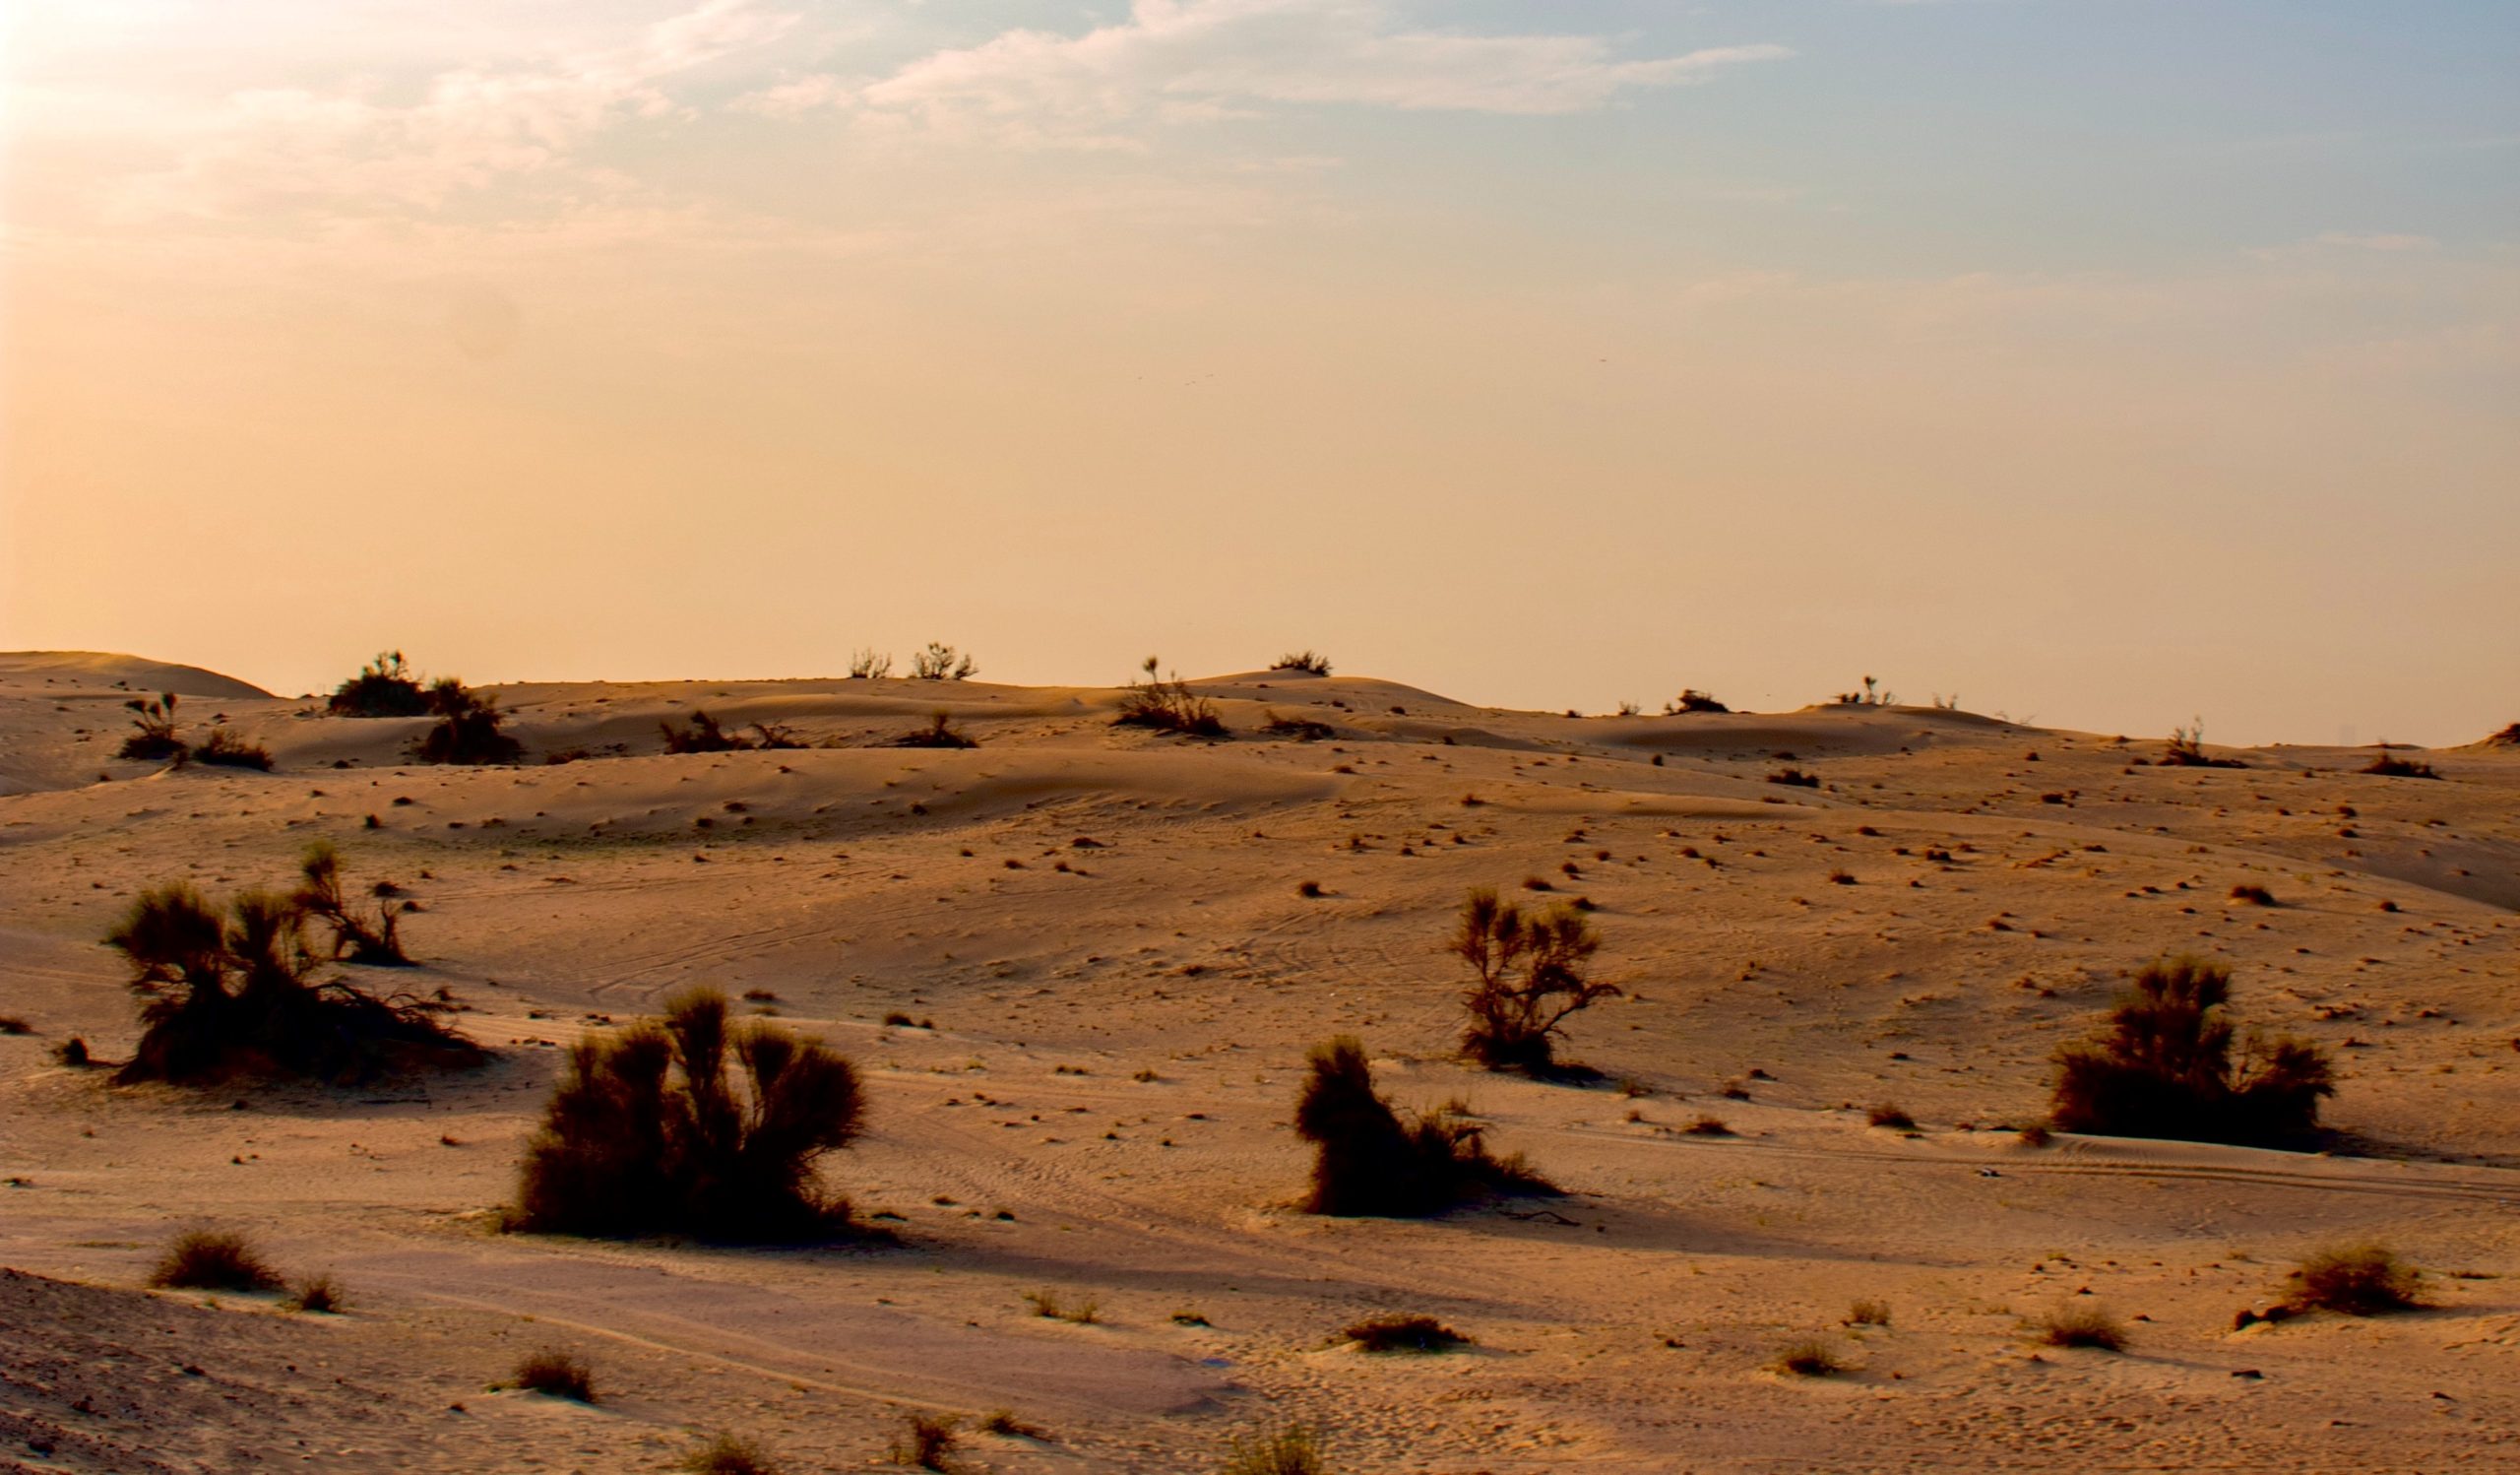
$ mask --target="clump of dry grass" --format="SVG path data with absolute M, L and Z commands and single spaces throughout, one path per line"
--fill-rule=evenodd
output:
M 1832 1377 L 1849 1371 L 1849 1366 L 1826 1340 L 1814 1336 L 1792 1343 L 1780 1350 L 1770 1364 L 1771 1371 L 1800 1377 Z
M 347 1298 L 338 1280 L 330 1273 L 320 1273 L 300 1281 L 292 1290 L 285 1304 L 291 1309 L 304 1313 L 338 1315 L 346 1310 Z
M 1271 667 L 1272 672 L 1292 672 L 1320 676 L 1329 676 L 1332 673 L 1331 663 L 1326 657 L 1307 647 L 1304 651 L 1282 655 Z
M 712 1441 L 685 1453 L 676 1465 L 688 1475 L 778 1475 L 778 1467 L 756 1443 L 722 1432 Z
M 593 1374 L 588 1364 L 566 1351 L 550 1348 L 529 1354 L 517 1364 L 511 1376 L 509 1385 L 524 1390 L 590 1404 L 597 1401 Z
M 1208 699 L 1197 695 L 1174 673 L 1167 680 L 1159 674 L 1159 657 L 1151 656 L 1142 664 L 1143 680 L 1129 684 L 1114 725 L 1143 727 L 1179 736 L 1221 738 L 1229 735 Z
M 2234 884 L 2229 893 L 2232 900 L 2245 904 L 2263 907 L 2277 907 L 2278 902 L 2269 889 L 2262 884 L 2244 882 Z
M 1342 1338 L 1366 1353 L 1408 1352 L 1413 1353 L 1435 1353 L 1470 1344 L 1474 1340 L 1426 1315 L 1376 1315 L 1358 1321 L 1342 1330 Z
M 1722 1120 L 1711 1115 L 1701 1114 L 1682 1129 L 1685 1134 L 1714 1137 L 1734 1136 L 1733 1130 Z
M 2385 1248 L 2373 1243 L 2330 1248 L 2311 1254 L 2290 1272 L 2289 1304 L 2299 1310 L 2326 1310 L 2354 1315 L 2370 1315 L 2410 1310 L 2420 1306 L 2418 1273 Z
M 1219 1475 L 1326 1475 L 1327 1467 L 1318 1441 L 1308 1429 L 1299 1425 L 1290 1425 L 1268 1434 L 1236 1438 L 1231 1442 L 1226 1462 L 1220 1467 Z
M 1887 1303 L 1877 1299 L 1858 1299 L 1852 1304 L 1845 1319 L 1849 1325 L 1864 1325 L 1887 1326 L 1892 1322 L 1892 1311 Z
M 2066 1348 L 2088 1348 L 2112 1352 L 2122 1352 L 2131 1340 L 2124 1324 L 2099 1305 L 2078 1306 L 2067 1304 L 2048 1314 L 2032 1325 L 2040 1341 L 2048 1345 Z
M 1044 1289 L 1024 1293 L 1023 1299 L 1038 1316 L 1067 1321 L 1075 1324 L 1088 1325 L 1100 1323 L 1099 1302 L 1090 1298 L 1071 1304 L 1066 1302 L 1053 1290 Z
M 1869 1125 L 1903 1131 L 1916 1131 L 1917 1124 L 1910 1114 L 1895 1104 L 1886 1102 L 1873 1106 L 1867 1113 L 1867 1122 Z
M 953 1417 L 913 1413 L 908 1415 L 905 1430 L 893 1443 L 887 1456 L 893 1464 L 933 1471 L 950 1471 L 956 1468 L 952 1455 L 959 1443 L 958 1423 Z
M 425 715 L 429 710 L 427 694 L 412 673 L 401 650 L 381 652 L 372 663 L 363 666 L 355 676 L 344 679 L 328 699 L 327 708 L 330 715 L 362 718 L 410 717 Z
M 200 1229 L 183 1232 L 171 1241 L 148 1278 L 151 1285 L 165 1288 L 256 1293 L 279 1290 L 284 1282 L 245 1236 L 236 1232 Z

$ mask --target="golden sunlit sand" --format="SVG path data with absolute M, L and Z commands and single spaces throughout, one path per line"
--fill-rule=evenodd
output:
M 897 678 L 497 686 L 525 763 L 464 768 L 408 761 L 427 718 L 352 720 L 206 672 L 105 654 L 0 656 L 0 1011 L 29 1025 L 0 1055 L 0 1470 L 662 1470 L 721 1431 L 756 1442 L 789 1471 L 881 1464 L 914 1414 L 955 1416 L 966 1469 L 1212 1471 L 1236 1440 L 1303 1424 L 1338 1472 L 2063 1469 L 2483 1470 L 2520 1458 L 2520 747 L 2398 751 L 2438 779 L 2362 774 L 2373 748 L 2205 748 L 2245 767 L 2156 767 L 2164 738 L 2047 731 L 1936 708 L 1821 705 L 1788 713 L 1574 717 L 1472 707 L 1391 680 L 1275 671 L 1191 680 L 1232 735 L 1213 743 L 1112 725 L 1122 691 Z M 868 1125 L 825 1179 L 900 1244 L 777 1251 L 502 1234 L 496 1222 L 565 1050 L 698 983 L 826 1040 L 859 1066 Z M 98 941 L 144 887 L 183 877 L 215 896 L 285 883 L 315 839 L 419 904 L 402 925 L 416 970 L 342 969 L 377 994 L 451 992 L 489 1065 L 355 1085 L 121 1086 L 55 1058 L 72 1036 L 119 1062 L 139 1036 L 122 959 Z M 2135 968 L 2182 952 L 2231 965 L 2236 1018 L 2325 1047 L 2341 1073 L 2316 1153 L 2062 1134 L 2036 1146 L 2057 1046 L 2093 1032 Z M 1300 1213 L 1310 1152 L 1289 1126 L 1308 1049 L 1342 1033 L 1362 1039 L 1384 1092 L 1413 1109 L 1457 1097 L 1568 1196 L 1494 1200 L 1418 1222 Z M 1603 942 L 1594 972 L 1626 992 L 1569 1018 L 1560 1052 L 1602 1078 L 1561 1084 L 1477 1070 L 1458 1057 L 1464 966 L 1442 948 L 1465 893 L 1484 885 L 1533 903 L 1581 898 Z M 202 1225 L 244 1231 L 287 1279 L 329 1271 L 347 1297 L 343 1315 L 286 1311 L 277 1297 L 146 1288 L 167 1240 Z M 2377 1242 L 2422 1271 L 2419 1311 L 2254 1323 L 2305 1254 Z M 221 718 L 272 771 L 116 760 L 134 696 L 171 691 L 190 737 Z M 1341 1331 L 1376 1315 L 1429 1315 L 1472 1340 L 1442 1354 L 1362 1353 Z M 809 746 L 667 755 L 660 727 L 705 710 L 730 733 L 771 725 Z M 594 1405 L 493 1387 L 546 1347 L 592 1367 Z M 2126 1332 L 2123 1352 L 2048 1344 L 2040 1326 L 2096 1308 Z M 975 748 L 886 746 L 944 713 Z M 1830 1374 L 1780 1362 L 1815 1339 Z

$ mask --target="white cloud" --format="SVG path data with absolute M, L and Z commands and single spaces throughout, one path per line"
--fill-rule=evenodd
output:
M 1792 55 L 1776 44 L 1735 45 L 1656 57 L 1620 58 L 1606 38 L 1579 34 L 1476 35 L 1402 28 L 1388 0 L 1135 0 L 1129 19 L 1073 35 L 1036 30 L 1010 30 L 977 46 L 934 52 L 871 82 L 814 76 L 755 95 L 749 104 L 770 112 L 835 106 L 944 126 L 990 126 L 1033 137 L 1092 130 L 1146 116 L 1183 120 L 1243 115 L 1255 104 L 1343 104 L 1402 109 L 1554 115 L 1600 108 L 1623 91 L 1697 83 L 1728 67 Z
M 458 194 L 568 164 L 594 137 L 624 119 L 669 115 L 679 110 L 664 85 L 671 79 L 782 34 L 796 17 L 764 10 L 752 0 L 705 0 L 695 8 L 645 27 L 621 44 L 504 65 L 471 65 L 427 77 L 412 100 L 396 100 L 388 87 L 370 78 L 331 93 L 290 86 L 231 92 L 208 112 L 179 120 L 187 141 L 172 165 L 128 180 L 118 201 L 125 216 L 231 216 L 312 204 L 333 212 L 439 207 Z M 571 171 L 570 188 L 600 191 L 621 181 L 582 167 Z

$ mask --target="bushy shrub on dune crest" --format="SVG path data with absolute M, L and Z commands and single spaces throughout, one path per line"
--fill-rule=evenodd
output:
M 714 990 L 692 990 L 667 999 L 665 1016 L 578 1043 L 523 1162 L 511 1229 L 613 1238 L 675 1234 L 724 1243 L 793 1243 L 838 1238 L 851 1232 L 847 1201 L 827 1195 L 815 1177 L 821 1158 L 855 1138 L 863 1115 L 861 1090 L 851 1063 L 815 1041 L 762 1020 L 729 1021 L 726 997 Z

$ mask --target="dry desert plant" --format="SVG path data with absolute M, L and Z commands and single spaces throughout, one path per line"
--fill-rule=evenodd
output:
M 1115 725 L 1144 727 L 1160 732 L 1191 737 L 1224 738 L 1228 734 L 1208 700 L 1195 694 L 1174 673 L 1168 680 L 1159 674 L 1160 658 L 1150 655 L 1142 665 L 1143 680 L 1132 682 L 1126 689 Z
M 134 698 L 124 704 L 134 713 L 133 724 L 136 731 L 125 738 L 116 753 L 119 758 L 152 761 L 173 759 L 179 762 L 188 755 L 189 747 L 177 735 L 175 713 L 180 700 L 176 693 L 168 692 L 154 700 Z
M 1428 1315 L 1389 1314 L 1364 1318 L 1343 1329 L 1340 1337 L 1366 1353 L 1406 1352 L 1411 1353 L 1435 1353 L 1470 1344 L 1474 1340 Z
M 976 674 L 978 670 L 974 659 L 948 644 L 931 642 L 913 658 L 912 676 L 916 679 L 935 680 L 965 680 Z
M 394 899 L 400 888 L 388 880 L 374 884 L 373 919 L 352 906 L 345 895 L 341 882 L 339 853 L 329 841 L 318 840 L 309 847 L 300 860 L 301 881 L 291 900 L 308 918 L 326 924 L 333 931 L 331 957 L 368 966 L 412 967 L 399 937 L 399 921 L 410 904 Z
M 1801 1377 L 1830 1377 L 1849 1371 L 1848 1366 L 1833 1347 L 1824 1339 L 1813 1337 L 1792 1343 L 1780 1350 L 1770 1364 L 1772 1371 Z
M 1877 1299 L 1865 1298 L 1853 1302 L 1845 1320 L 1849 1325 L 1890 1326 L 1892 1319 L 1892 1313 L 1888 1303 Z
M 2326 1310 L 2356 1315 L 2369 1315 L 2414 1309 L 2419 1306 L 2419 1275 L 2388 1250 L 2372 1243 L 2327 1249 L 2310 1255 L 2290 1272 L 2288 1304 L 2297 1310 Z
M 722 1432 L 708 1443 L 686 1452 L 677 1463 L 677 1468 L 689 1475 L 778 1475 L 779 1467 L 754 1442 Z
M 224 725 L 214 726 L 207 738 L 190 749 L 189 757 L 192 761 L 217 766 L 246 768 L 267 772 L 273 768 L 273 756 L 265 746 L 243 740 Z
M 151 1286 L 246 1293 L 267 1292 L 280 1289 L 284 1282 L 245 1236 L 235 1232 L 199 1229 L 183 1232 L 170 1242 L 148 1278 Z
M 861 1090 L 851 1063 L 817 1041 L 757 1018 L 729 1024 L 725 995 L 713 990 L 692 990 L 670 997 L 662 1020 L 642 1020 L 608 1037 L 589 1036 L 576 1046 L 524 1159 L 510 1227 L 524 1231 L 620 1238 L 668 1233 L 732 1243 L 794 1242 L 836 1237 L 850 1230 L 847 1201 L 827 1196 L 815 1179 L 820 1159 L 854 1139 L 862 1118 Z
M 1684 688 L 1676 697 L 1664 705 L 1665 716 L 1697 713 L 1729 713 L 1730 707 L 1709 693 L 1693 688 Z
M 134 970 L 131 986 L 141 1001 L 143 1032 L 132 1059 L 116 1074 L 117 1081 L 203 1082 L 236 1074 L 267 1074 L 348 1082 L 414 1066 L 477 1065 L 484 1053 L 439 1021 L 447 1004 L 399 996 L 382 998 L 339 981 L 318 981 L 318 963 L 302 939 L 307 913 L 295 897 L 256 891 L 235 896 L 223 916 L 184 881 L 144 891 L 103 940 L 124 953 Z
M 1546 1073 L 1555 1068 L 1553 1037 L 1567 1017 L 1620 992 L 1615 986 L 1587 979 L 1585 969 L 1601 942 L 1582 911 L 1569 905 L 1533 916 L 1488 888 L 1477 888 L 1466 897 L 1449 949 L 1469 965 L 1475 978 L 1462 999 L 1471 1017 L 1463 1038 L 1464 1051 L 1488 1069 Z
M 2096 1305 L 2064 1305 L 2046 1315 L 2032 1325 L 2040 1341 L 2051 1346 L 2122 1352 L 2131 1339 L 2123 1324 L 2104 1308 Z
M 888 1456 L 892 1463 L 931 1471 L 949 1471 L 955 1468 L 952 1453 L 958 1443 L 957 1421 L 952 1417 L 913 1413 L 908 1416 L 904 1433 L 892 1443 Z
M 1867 1113 L 1867 1122 L 1869 1125 L 1903 1131 L 1913 1131 L 1917 1129 L 1915 1121 L 1910 1114 L 1895 1104 L 1886 1102 L 1873 1106 Z
M 572 1354 L 558 1348 L 548 1348 L 526 1355 L 515 1367 L 508 1385 L 531 1392 L 591 1404 L 597 1401 L 592 1370 L 588 1364 Z
M 1331 663 L 1326 657 L 1307 647 L 1299 652 L 1283 655 L 1270 667 L 1273 672 L 1291 672 L 1328 677 L 1332 673 Z
M 2231 971 L 2224 965 L 2191 956 L 2147 964 L 2115 1006 L 2106 1034 L 2059 1049 L 2051 1120 L 2058 1129 L 2115 1135 L 2243 1143 L 2279 1142 L 2315 1129 L 2320 1099 L 2334 1093 L 2332 1066 L 2324 1051 L 2291 1037 L 2250 1039 L 2234 1060 L 2236 1028 L 2227 1015 Z
M 912 730 L 892 739 L 888 745 L 911 748 L 965 749 L 978 746 L 978 740 L 950 726 L 950 714 L 940 710 L 933 715 L 929 726 Z
M 338 1315 L 346 1309 L 347 1297 L 338 1280 L 330 1273 L 321 1273 L 299 1281 L 292 1289 L 286 1303 L 290 1309 L 304 1313 Z
M 2426 759 L 2402 759 L 2387 751 L 2383 743 L 2383 751 L 2358 772 L 2365 775 L 2434 779 L 2441 778 Z
M 872 679 L 890 677 L 895 660 L 890 653 L 878 653 L 870 648 L 860 648 L 852 653 L 849 673 L 850 679 Z
M 1317 1438 L 1302 1425 L 1290 1425 L 1267 1434 L 1235 1438 L 1229 1444 L 1226 1462 L 1220 1466 L 1219 1475 L 1326 1475 L 1327 1468 Z
M 341 682 L 326 702 L 330 715 L 357 718 L 417 717 L 430 713 L 429 698 L 410 671 L 401 650 L 380 652 L 373 662 L 362 666 L 357 674 Z
M 1450 1106 L 1407 1122 L 1375 1089 L 1369 1064 L 1358 1040 L 1341 1037 L 1314 1048 L 1295 1108 L 1295 1130 L 1317 1150 L 1305 1211 L 1332 1216 L 1425 1217 L 1485 1193 L 1552 1195 L 1558 1191 L 1516 1156 L 1497 1160 L 1485 1150 L 1481 1129 Z
M 427 690 L 428 710 L 439 719 L 421 735 L 413 753 L 421 762 L 457 765 L 513 764 L 522 756 L 522 743 L 502 730 L 506 718 L 490 697 L 468 689 L 458 678 L 442 677 Z

